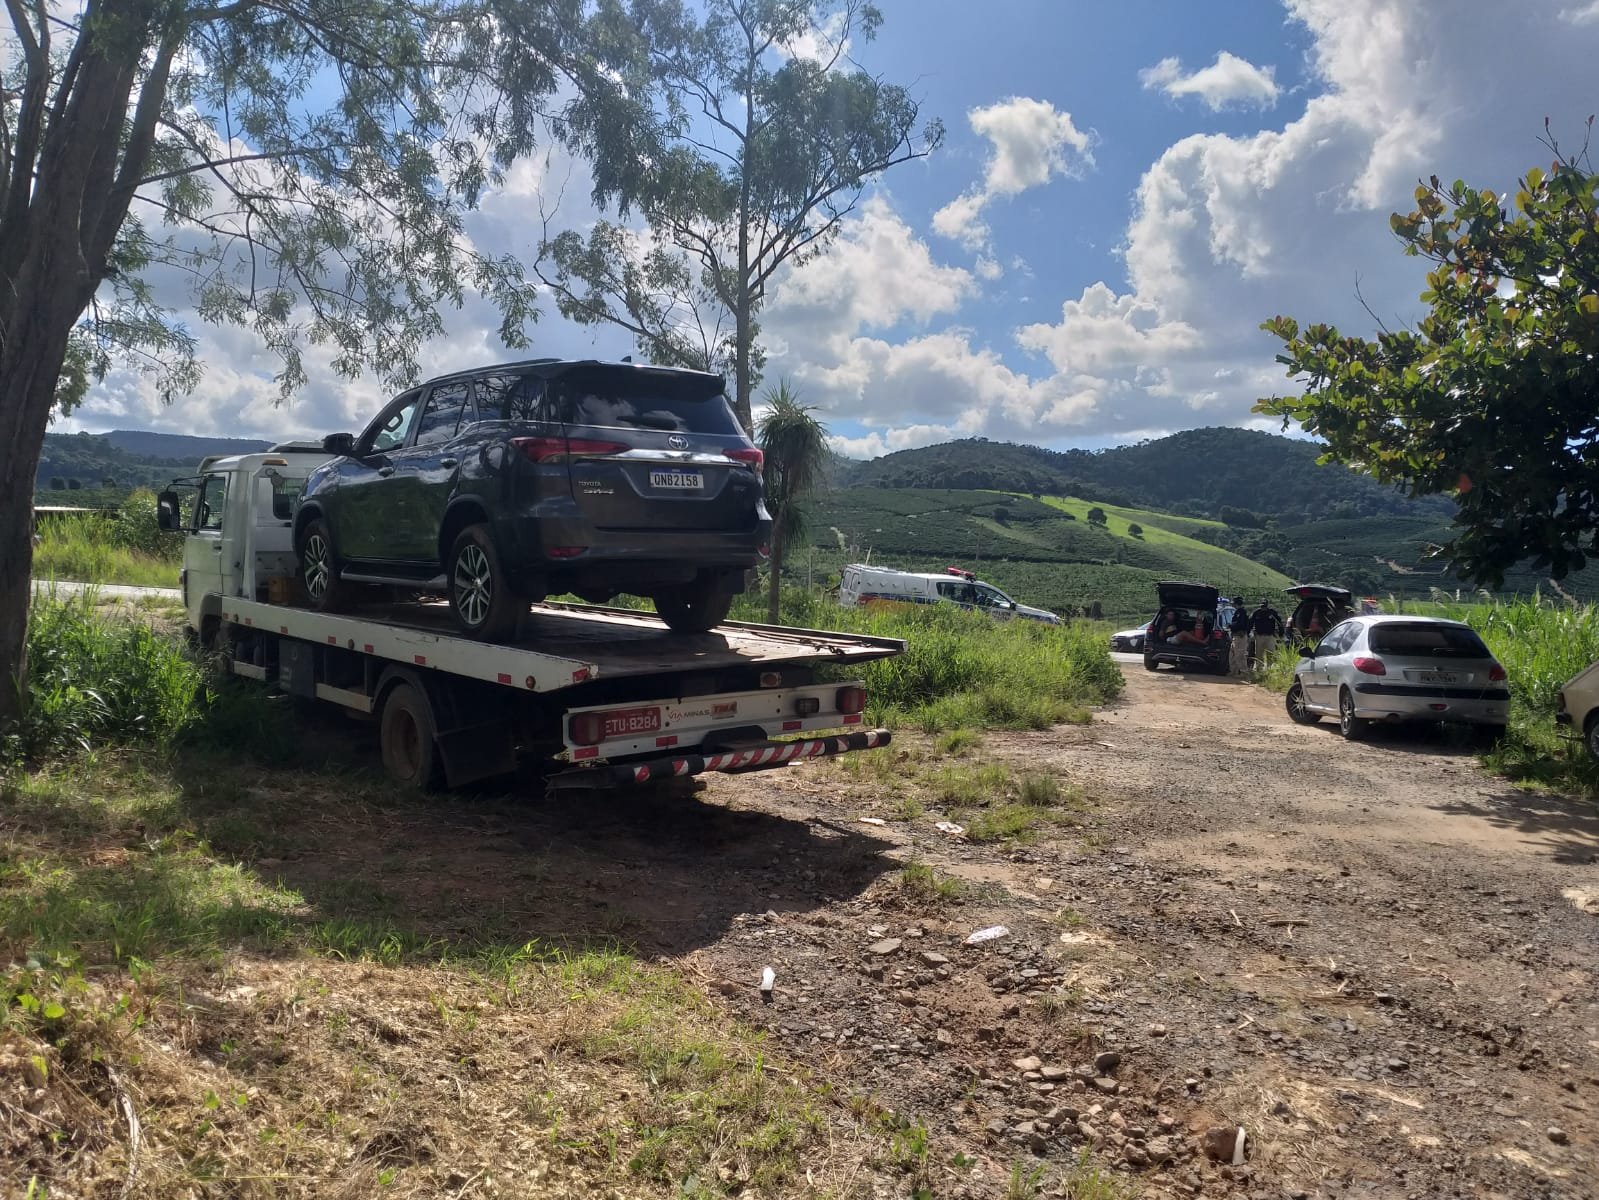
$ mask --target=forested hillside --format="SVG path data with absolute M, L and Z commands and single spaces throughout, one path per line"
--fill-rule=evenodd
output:
M 1443 499 L 1413 500 L 1341 465 L 1318 466 L 1319 447 L 1311 442 L 1232 428 L 1208 428 L 1182 432 L 1165 438 L 1104 451 L 1054 451 L 1033 446 L 969 439 L 888 455 L 868 462 L 843 465 L 836 474 L 840 486 L 980 488 L 1031 493 L 1078 495 L 1108 503 L 1224 519 L 1259 514 L 1285 521 L 1388 515 L 1423 515 L 1448 521 L 1453 505 Z

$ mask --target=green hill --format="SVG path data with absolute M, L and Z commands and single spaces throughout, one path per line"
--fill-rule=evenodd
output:
M 1098 502 L 1221 519 L 1227 510 L 1300 520 L 1423 513 L 1448 521 L 1453 503 L 1439 498 L 1415 500 L 1342 466 L 1316 464 L 1321 448 L 1317 443 L 1235 428 L 1205 428 L 1105 451 L 1053 451 L 1034 446 L 970 439 L 899 452 L 866 462 L 843 465 L 834 470 L 838 486 L 967 488 L 1088 497 Z
M 1109 619 L 1147 618 L 1154 602 L 1154 581 L 1171 578 L 1207 580 L 1229 592 L 1279 590 L 1290 582 L 1285 576 L 1229 551 L 1189 536 L 1183 528 L 1214 524 L 1126 507 L 1106 508 L 1107 524 L 1102 528 L 1086 520 L 1090 502 L 1070 497 L 1033 497 L 992 491 L 900 488 L 844 488 L 819 495 L 811 510 L 811 546 L 791 553 L 787 572 L 797 584 L 835 575 L 845 562 L 863 561 L 933 572 L 953 565 L 972 570 L 1021 601 L 1065 613 L 1087 612 L 1096 607 Z M 1140 525 L 1141 537 L 1129 530 Z

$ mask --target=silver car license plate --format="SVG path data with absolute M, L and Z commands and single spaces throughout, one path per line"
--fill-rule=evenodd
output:
M 1458 677 L 1455 673 L 1438 671 L 1418 671 L 1413 673 L 1417 682 L 1428 684 L 1453 684 L 1458 681 Z
M 681 490 L 704 490 L 704 475 L 697 471 L 665 470 L 651 470 L 650 481 L 652 487 Z

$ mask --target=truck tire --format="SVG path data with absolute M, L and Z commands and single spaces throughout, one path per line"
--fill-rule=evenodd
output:
M 423 790 L 436 789 L 442 777 L 442 766 L 436 739 L 436 725 L 431 706 L 423 690 L 409 683 L 399 682 L 390 689 L 384 701 L 379 724 L 380 750 L 385 771 L 398 782 Z
M 652 598 L 658 613 L 669 628 L 678 633 L 705 633 L 725 621 L 731 608 L 733 593 L 721 586 L 721 581 L 714 575 L 703 573 L 691 583 L 657 593 Z
M 329 527 L 323 518 L 317 516 L 307 524 L 301 534 L 298 550 L 300 572 L 310 607 L 322 612 L 342 612 L 351 607 L 351 586 L 340 579 L 340 566 Z
M 458 535 L 445 565 L 450 607 L 458 627 L 468 636 L 481 641 L 502 642 L 514 639 L 519 625 L 529 609 L 527 598 L 516 591 L 507 578 L 488 526 L 480 523 L 469 526 Z

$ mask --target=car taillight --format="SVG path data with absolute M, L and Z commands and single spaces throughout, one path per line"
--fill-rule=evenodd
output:
M 848 686 L 837 689 L 836 698 L 836 706 L 839 712 L 848 715 L 859 714 L 865 709 L 867 698 L 866 690 L 862 687 L 856 686 Z
M 598 745 L 603 739 L 604 731 L 604 722 L 603 715 L 599 713 L 584 713 L 574 715 L 570 718 L 569 725 L 570 740 L 577 745 L 586 746 Z
M 764 462 L 764 452 L 758 448 L 752 446 L 732 448 L 724 450 L 724 456 L 747 465 L 758 474 L 762 471 Z
M 511 444 L 514 448 L 532 461 L 541 463 L 583 457 L 609 456 L 626 452 L 631 448 L 628 444 L 602 440 L 556 437 L 527 437 L 512 439 Z
M 1507 677 L 1506 672 L 1502 665 L 1495 662 L 1489 670 L 1489 680 L 1497 682 L 1504 681 Z M 1560 698 L 1561 702 L 1560 706 L 1564 708 L 1563 697 L 1563 692 Z
M 1356 670 L 1369 675 L 1382 676 L 1387 674 L 1385 665 L 1381 659 L 1363 656 L 1359 656 L 1353 659 L 1353 665 Z

